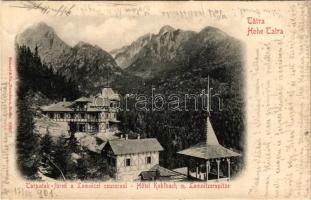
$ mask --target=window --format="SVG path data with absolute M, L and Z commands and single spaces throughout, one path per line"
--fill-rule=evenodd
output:
M 149 157 L 146 157 L 146 163 L 149 164 L 151 163 L 151 156 L 147 156 Z
M 111 166 L 115 166 L 115 160 L 116 162 L 115 158 L 111 157 L 109 157 L 109 163 Z
M 125 166 L 128 167 L 126 166 L 131 166 L 131 158 L 130 160 L 129 158 L 125 160 Z

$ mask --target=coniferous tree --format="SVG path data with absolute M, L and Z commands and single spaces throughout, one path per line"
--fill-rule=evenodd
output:
M 55 158 L 55 164 L 60 165 L 60 169 L 65 170 L 67 155 L 64 149 L 64 144 L 61 144 L 54 146 L 50 143 L 50 139 L 49 135 L 44 136 L 40 144 L 38 135 L 35 131 L 34 119 L 35 111 L 32 107 L 35 105 L 34 98 L 37 94 L 42 94 L 42 96 L 51 100 L 59 100 L 64 97 L 70 100 L 79 96 L 79 91 L 74 82 L 69 82 L 60 74 L 53 72 L 52 68 L 42 63 L 38 54 L 38 46 L 33 54 L 27 46 L 17 46 L 17 61 L 16 59 L 18 78 L 17 101 L 17 136 L 16 140 L 17 164 L 23 176 L 27 178 L 35 178 L 36 174 L 38 170 L 43 153 L 53 162 Z M 60 172 L 52 172 L 56 174 Z M 56 171 L 60 171 L 57 168 Z
M 55 171 L 54 167 L 51 162 L 50 159 L 53 160 L 52 156 L 51 158 L 51 154 L 53 147 L 53 141 L 47 129 L 47 134 L 43 136 L 40 142 L 40 150 L 41 160 L 39 170 L 45 175 L 49 176 L 53 176 L 54 173 L 55 175 Z
M 52 153 L 54 164 L 56 168 L 58 171 L 58 177 L 61 178 L 65 178 L 62 176 L 66 176 L 68 165 L 68 161 L 70 158 L 70 149 L 67 148 L 66 141 L 65 139 L 61 137 L 57 140 Z
M 50 135 L 49 131 L 47 129 L 47 132 L 42 138 L 40 143 L 41 147 L 41 152 L 46 154 L 50 154 L 53 147 L 52 148 L 53 143 L 52 138 Z
M 40 158 L 39 153 L 39 136 L 35 133 L 34 129 L 33 112 L 30 107 L 31 104 L 29 95 L 24 96 L 26 97 L 19 96 L 17 102 L 17 106 L 18 110 L 17 113 L 18 119 L 16 145 L 18 166 L 22 174 L 28 178 L 34 178 L 37 172 Z M 20 94 L 24 91 L 19 91 Z

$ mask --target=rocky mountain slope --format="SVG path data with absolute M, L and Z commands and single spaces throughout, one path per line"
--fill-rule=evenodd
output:
M 79 87 L 83 88 L 84 91 L 92 91 L 97 89 L 100 90 L 103 86 L 110 85 L 111 81 L 115 80 L 116 76 L 122 76 L 123 74 L 122 70 L 118 67 L 113 58 L 108 53 L 97 46 L 93 46 L 84 42 L 80 42 L 72 48 L 66 59 L 66 61 L 63 65 L 58 71 L 60 73 L 69 78 L 77 83 Z
M 227 65 L 240 59 L 242 47 L 241 42 L 236 39 L 231 37 L 222 31 L 213 27 L 207 27 L 199 32 L 187 31 L 172 28 L 171 26 L 165 26 L 160 29 L 159 34 L 148 34 L 139 38 L 130 45 L 113 51 L 111 52 L 119 66 L 131 74 L 145 78 L 153 78 L 163 74 L 164 73 L 175 70 L 181 67 L 201 67 L 213 69 L 219 67 L 224 67 L 221 65 Z
M 29 47 L 34 53 L 36 46 L 38 49 L 38 54 L 43 62 L 52 67 L 55 72 L 64 75 L 66 78 L 76 82 L 81 90 L 87 93 L 95 93 L 103 87 L 108 85 L 112 82 L 124 82 L 123 79 L 127 80 L 133 78 L 121 69 L 116 63 L 112 56 L 104 50 L 97 46 L 94 46 L 84 42 L 80 42 L 72 48 L 60 39 L 52 28 L 44 23 L 40 23 L 27 29 L 16 37 L 16 41 L 18 45 L 24 45 Z
M 41 23 L 35 25 L 30 27 L 20 34 L 16 36 L 16 42 L 19 46 L 24 45 L 30 48 L 34 52 L 36 47 L 38 47 L 38 53 L 42 61 L 49 64 L 56 70 L 62 67 L 64 62 L 71 51 L 71 47 L 61 40 L 56 33 L 53 28 L 41 22 Z

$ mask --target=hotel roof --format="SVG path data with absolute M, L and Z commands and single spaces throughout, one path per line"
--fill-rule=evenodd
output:
M 73 109 L 71 107 L 73 103 L 68 101 L 63 101 L 61 102 L 60 102 L 46 106 L 41 107 L 42 110 L 45 111 L 72 111 Z
M 102 91 L 101 95 L 104 99 L 105 98 L 112 100 L 118 100 L 118 101 L 120 100 L 120 96 L 116 93 L 113 91 L 111 87 L 106 87 L 102 89 Z
M 92 102 L 92 99 L 90 98 L 85 97 L 81 97 L 77 99 L 76 98 L 75 102 Z
M 109 107 L 110 105 L 110 101 L 120 101 L 120 97 L 119 94 L 115 93 L 112 89 L 111 87 L 106 87 L 102 89 L 102 92 L 95 96 L 88 97 L 84 97 L 84 96 L 79 98 L 74 101 L 70 102 L 68 101 L 64 101 L 56 103 L 47 106 L 43 106 L 40 108 L 44 111 L 49 111 L 53 112 L 54 111 L 58 112 L 67 111 L 74 111 L 73 105 L 76 103 L 81 102 L 88 103 L 87 106 L 87 110 L 85 111 L 99 112 L 101 108 L 99 107 Z

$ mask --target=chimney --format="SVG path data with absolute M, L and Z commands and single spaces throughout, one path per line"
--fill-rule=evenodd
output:
M 125 134 L 125 140 L 128 140 L 128 134 Z
M 123 138 L 123 134 L 121 134 L 120 137 L 121 140 Z
M 63 102 L 66 102 L 66 98 L 63 98 Z
M 137 138 L 139 141 L 140 137 L 140 134 L 137 134 Z

